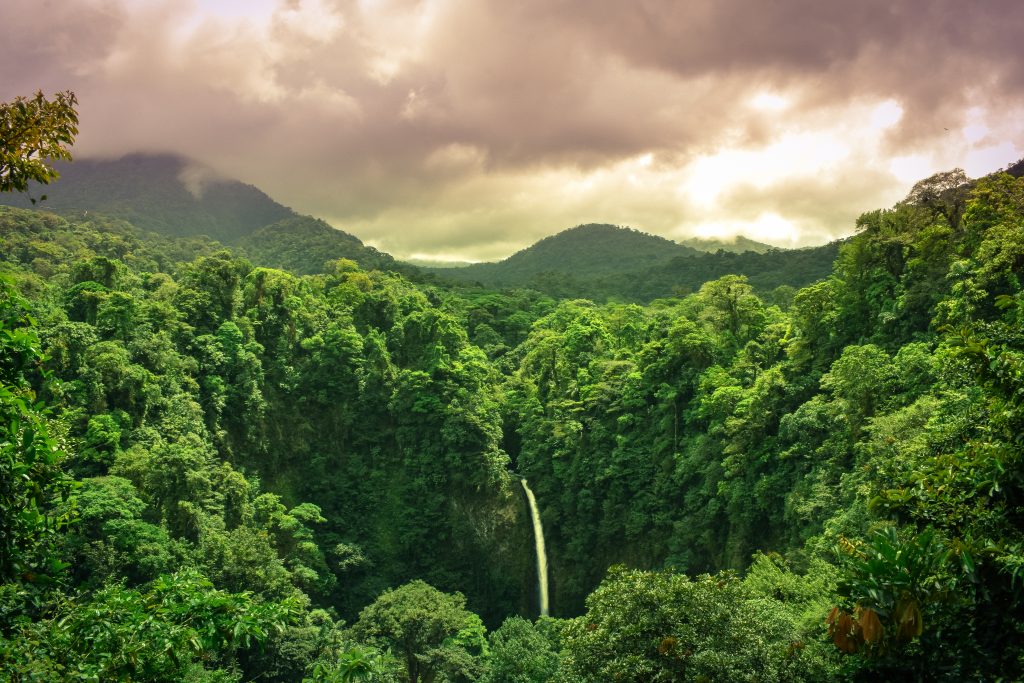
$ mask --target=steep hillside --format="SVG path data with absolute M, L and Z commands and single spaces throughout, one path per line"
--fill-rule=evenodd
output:
M 353 260 L 365 269 L 395 269 L 396 263 L 392 257 L 362 243 L 358 238 L 332 227 L 324 221 L 307 216 L 293 216 L 262 228 L 240 239 L 237 244 L 241 252 L 254 262 L 262 265 L 291 271 L 298 274 L 312 274 L 323 272 L 326 262 L 343 258 Z
M 276 202 L 257 188 L 235 180 L 221 178 L 184 158 L 171 155 L 133 154 L 114 160 L 83 160 L 57 165 L 61 181 L 45 188 L 36 188 L 29 194 L 36 199 L 45 194 L 48 198 L 37 206 L 56 213 L 87 212 L 102 213 L 126 220 L 140 228 L 172 236 L 206 235 L 220 241 L 230 243 L 264 226 L 296 215 L 292 210 Z M 21 195 L 1 195 L 0 203 L 23 208 L 32 207 L 29 197 Z

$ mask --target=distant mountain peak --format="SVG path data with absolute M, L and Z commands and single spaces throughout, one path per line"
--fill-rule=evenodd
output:
M 752 240 L 742 235 L 737 235 L 730 238 L 692 237 L 680 241 L 680 243 L 703 252 L 713 253 L 721 250 L 734 253 L 752 252 L 763 253 L 780 248 Z
M 59 165 L 60 179 L 47 189 L 48 201 L 32 208 L 28 198 L 20 195 L 0 194 L 0 204 L 75 215 L 90 212 L 122 219 L 142 229 L 173 237 L 207 236 L 238 249 L 255 263 L 303 274 L 321 273 L 326 262 L 342 258 L 354 260 L 366 269 L 396 267 L 390 256 L 363 244 L 358 238 L 336 229 L 319 219 L 300 215 L 278 203 L 254 186 L 226 177 L 200 162 L 175 154 L 151 153 L 133 153 L 114 159 L 82 159 Z
M 590 237 L 602 237 L 624 235 L 632 235 L 656 240 L 666 243 L 672 243 L 671 240 L 630 227 L 604 223 L 587 223 L 575 226 L 541 239 L 538 243 L 550 240 L 557 240 L 566 238 L 583 236 Z
M 527 248 L 494 265 L 517 270 L 537 273 L 552 270 L 575 270 L 604 273 L 626 272 L 681 256 L 695 255 L 696 251 L 667 239 L 631 228 L 607 224 L 592 223 L 579 225 L 544 238 Z
M 457 271 L 459 279 L 474 279 L 494 283 L 520 286 L 546 273 L 563 273 L 583 277 L 600 277 L 644 270 L 667 263 L 674 258 L 696 255 L 700 252 L 667 239 L 630 228 L 607 224 L 590 223 L 578 225 L 545 238 L 499 262 L 473 264 L 457 269 L 448 269 L 443 272 L 454 275 Z
M 827 275 L 835 258 L 836 244 L 806 250 L 782 250 L 742 237 L 730 242 L 719 240 L 688 240 L 682 244 L 628 227 L 593 223 L 576 226 L 547 237 L 499 262 L 473 264 L 458 268 L 425 268 L 454 281 L 473 282 L 490 287 L 532 288 L 557 297 L 582 297 L 600 300 L 610 297 L 620 300 L 645 300 L 695 289 L 708 280 L 727 274 L 749 274 L 752 284 L 769 290 L 780 284 L 801 286 Z
M 296 215 L 291 209 L 276 202 L 256 187 L 222 176 L 203 164 L 176 154 L 150 153 L 132 153 L 116 159 L 82 159 L 56 165 L 61 176 L 58 182 L 46 187 L 47 201 L 39 207 L 52 211 L 92 211 L 124 219 L 141 228 L 173 236 L 205 235 L 230 244 L 264 226 Z M 31 206 L 28 198 L 21 195 L 0 195 L 0 203 L 26 208 Z M 42 194 L 41 188 L 31 194 Z

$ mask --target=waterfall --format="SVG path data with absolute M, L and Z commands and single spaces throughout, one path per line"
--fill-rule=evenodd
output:
M 547 562 L 542 525 L 535 497 L 525 478 L 522 478 L 521 483 L 526 494 L 530 509 L 534 531 L 537 566 L 539 601 L 540 616 L 548 616 L 548 585 Z

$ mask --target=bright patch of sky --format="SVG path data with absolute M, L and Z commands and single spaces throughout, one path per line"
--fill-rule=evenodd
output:
M 763 212 L 753 220 L 745 221 L 726 220 L 699 224 L 692 232 L 698 237 L 705 238 L 726 239 L 739 235 L 743 235 L 755 240 L 778 246 L 788 247 L 793 246 L 797 243 L 800 233 L 799 228 L 790 221 L 774 212 Z
M 790 106 L 790 100 L 783 96 L 775 93 L 767 92 L 760 92 L 749 100 L 750 105 L 755 109 L 772 112 L 778 112 L 783 111 Z
M 774 142 L 759 148 L 727 148 L 698 158 L 690 164 L 680 188 L 697 206 L 711 207 L 722 194 L 729 190 L 746 185 L 756 188 L 763 188 L 786 179 L 806 177 L 826 172 L 850 154 L 850 148 L 838 131 L 799 131 L 785 134 Z

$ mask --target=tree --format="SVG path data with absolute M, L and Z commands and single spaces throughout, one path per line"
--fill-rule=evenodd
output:
M 916 535 L 902 535 L 893 527 L 883 527 L 872 534 L 867 542 L 858 544 L 840 538 L 837 554 L 845 563 L 845 575 L 840 590 L 854 606 L 850 613 L 834 607 L 828 618 L 830 637 L 840 650 L 850 653 L 860 650 L 873 655 L 883 654 L 922 635 L 930 604 L 954 594 L 955 584 L 944 567 L 950 557 L 939 538 L 930 529 Z M 906 664 L 907 653 L 896 651 L 898 668 Z
M 18 97 L 11 103 L 0 103 L 0 192 L 26 192 L 30 181 L 47 184 L 59 175 L 49 162 L 53 160 L 71 160 L 69 148 L 78 132 L 77 98 L 72 91 L 59 92 L 49 101 L 40 90 L 33 98 Z
M 959 229 L 970 189 L 970 181 L 962 169 L 958 168 L 949 171 L 937 173 L 915 184 L 905 200 L 906 203 L 925 207 L 943 216 L 955 232 Z
M 477 658 L 486 651 L 485 629 L 479 617 L 465 608 L 465 598 L 461 593 L 445 594 L 419 579 L 395 589 L 386 591 L 372 604 L 363 610 L 353 630 L 360 639 L 374 645 L 391 648 L 404 661 L 407 679 L 411 683 L 431 683 L 442 671 L 448 681 L 475 680 L 481 672 Z
M 532 683 L 551 680 L 557 671 L 559 664 L 559 656 L 547 634 L 543 633 L 537 626 L 518 616 L 508 618 L 489 638 L 490 648 L 489 669 L 481 680 L 484 683 Z
M 821 379 L 821 388 L 842 401 L 855 436 L 858 436 L 864 421 L 873 416 L 893 394 L 896 384 L 898 369 L 884 350 L 872 344 L 861 346 L 850 345 L 844 348 L 842 355 L 832 365 L 829 371 Z

